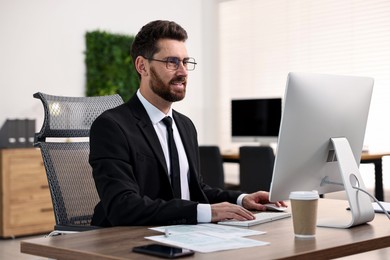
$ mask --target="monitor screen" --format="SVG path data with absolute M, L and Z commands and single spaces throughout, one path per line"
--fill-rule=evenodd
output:
M 307 191 L 316 190 L 321 194 L 342 190 L 346 190 L 346 185 L 356 192 L 353 186 L 358 182 L 360 186 L 364 188 L 364 184 L 360 177 L 359 167 L 373 87 L 373 78 L 345 76 L 299 73 L 289 73 L 285 93 L 282 117 L 270 193 L 271 201 L 287 200 L 291 191 Z M 366 200 L 361 193 L 355 194 L 351 193 L 349 199 Z M 346 165 L 351 166 L 349 172 L 342 175 Z M 346 145 L 339 146 L 336 140 L 342 140 Z M 349 160 L 344 160 L 346 155 Z
M 281 98 L 268 98 L 264 99 L 236 99 L 231 101 L 231 126 L 232 140 L 239 142 L 276 142 L 279 133 L 282 105 Z

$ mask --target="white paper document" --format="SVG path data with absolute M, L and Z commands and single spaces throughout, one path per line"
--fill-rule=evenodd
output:
M 384 212 L 382 208 L 375 202 L 372 203 L 372 204 L 375 212 L 382 213 Z M 380 201 L 381 204 L 388 213 L 390 213 L 390 203 L 388 202 L 386 202 Z
M 151 228 L 150 229 L 164 233 L 167 232 L 170 234 L 175 234 L 194 233 L 194 232 L 206 234 L 217 237 L 226 238 L 232 238 L 248 236 L 261 235 L 267 233 L 263 231 L 258 231 L 252 230 L 245 228 L 240 228 L 228 226 L 223 226 L 215 224 L 199 224 L 197 225 L 183 225 L 163 226 L 159 227 Z
M 264 232 L 234 227 L 224 226 L 213 224 L 201 224 L 197 225 L 183 225 L 167 226 L 152 228 L 150 229 L 165 233 L 163 235 L 144 237 L 147 239 L 162 243 L 193 250 L 199 252 L 205 253 L 226 250 L 259 246 L 269 245 L 269 242 L 265 242 L 246 238 L 243 236 L 260 235 L 266 233 Z

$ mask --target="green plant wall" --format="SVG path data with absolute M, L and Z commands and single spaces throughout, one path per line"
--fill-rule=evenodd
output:
M 134 67 L 130 53 L 130 48 L 135 36 L 130 36 L 110 33 L 98 30 L 96 31 L 87 32 L 85 36 L 86 42 L 85 62 L 86 64 L 86 96 L 96 96 L 118 94 L 126 101 L 135 93 L 139 85 L 139 79 Z

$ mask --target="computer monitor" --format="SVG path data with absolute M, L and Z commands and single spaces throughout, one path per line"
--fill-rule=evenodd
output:
M 260 99 L 235 99 L 231 101 L 231 126 L 232 142 L 257 142 L 263 145 L 268 145 L 271 143 L 276 143 L 278 137 L 281 117 L 282 103 L 281 98 L 264 98 Z
M 291 191 L 305 191 L 316 190 L 321 194 L 338 191 L 345 190 L 349 201 L 353 220 L 321 220 L 319 215 L 318 225 L 323 226 L 346 228 L 370 221 L 374 218 L 374 214 L 369 196 L 353 187 L 365 188 L 358 169 L 360 161 L 373 86 L 373 79 L 365 77 L 346 76 L 300 73 L 289 73 L 286 86 L 282 117 L 270 193 L 271 201 L 287 200 Z

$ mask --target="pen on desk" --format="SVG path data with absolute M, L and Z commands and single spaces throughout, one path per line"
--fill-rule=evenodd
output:
M 171 234 L 167 228 L 166 227 L 164 236 L 167 237 Z

